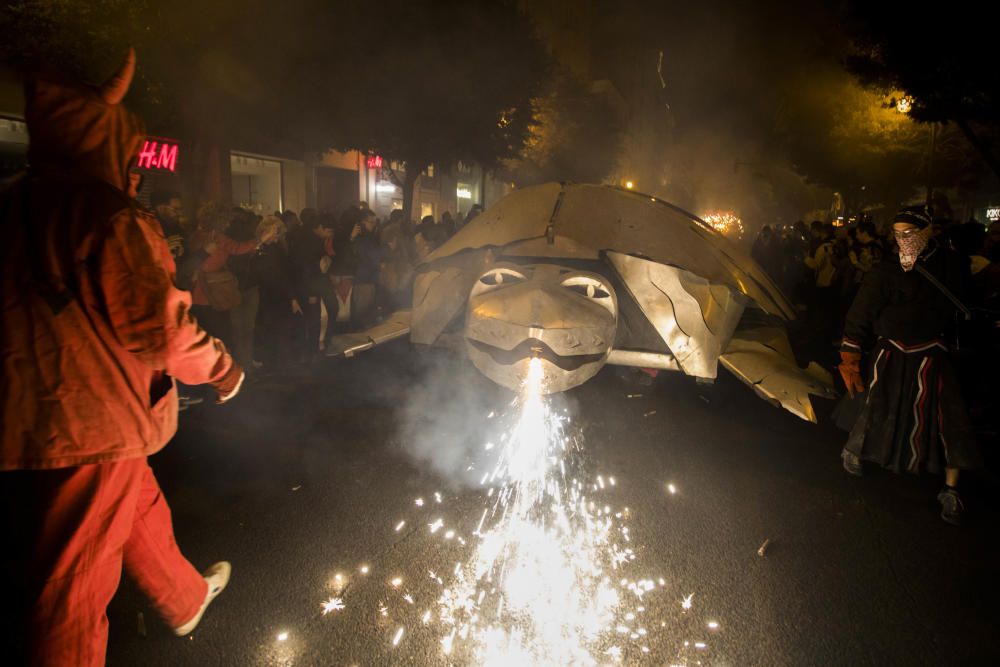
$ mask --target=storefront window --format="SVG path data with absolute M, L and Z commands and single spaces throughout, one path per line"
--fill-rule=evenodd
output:
M 28 132 L 24 122 L 16 119 L 0 118 L 0 183 L 22 171 L 27 165 Z
M 231 153 L 232 196 L 234 204 L 261 215 L 266 215 L 282 210 L 282 166 L 280 161 L 238 153 Z

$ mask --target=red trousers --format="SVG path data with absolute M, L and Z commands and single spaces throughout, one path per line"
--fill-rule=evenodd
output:
M 106 609 L 119 584 L 122 564 L 166 623 L 174 628 L 193 618 L 207 594 L 207 583 L 180 552 L 174 538 L 169 508 L 145 457 L 63 469 L 0 472 L 0 531 L 6 542 L 0 549 L 0 602 L 5 639 L 1 660 L 7 664 L 101 666 L 105 661 L 108 626 Z

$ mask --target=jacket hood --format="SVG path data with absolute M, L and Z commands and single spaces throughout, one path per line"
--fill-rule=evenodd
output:
M 141 121 L 121 104 L 132 78 L 135 65 L 134 51 L 130 50 L 122 69 L 101 86 L 62 81 L 56 77 L 40 76 L 26 81 L 26 102 L 25 117 L 30 139 L 28 154 L 29 163 L 33 168 L 46 170 L 53 169 L 97 178 L 127 192 L 129 185 L 128 172 L 142 145 L 146 131 Z

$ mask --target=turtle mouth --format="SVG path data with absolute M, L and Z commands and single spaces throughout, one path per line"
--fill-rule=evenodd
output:
M 510 350 L 504 350 L 498 347 L 476 340 L 467 339 L 470 344 L 478 350 L 489 355 L 494 362 L 500 365 L 509 366 L 529 358 L 541 358 L 565 371 L 574 371 L 585 365 L 600 362 L 606 355 L 601 353 L 582 355 L 558 355 L 544 342 L 535 338 L 528 338 Z

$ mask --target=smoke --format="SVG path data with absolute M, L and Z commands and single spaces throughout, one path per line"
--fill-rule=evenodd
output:
M 514 398 L 513 394 L 483 377 L 459 351 L 417 348 L 420 360 L 412 389 L 405 394 L 405 401 L 400 407 L 398 441 L 402 450 L 420 465 L 426 467 L 456 486 L 478 486 L 489 467 L 490 454 L 484 446 L 498 437 L 509 422 L 509 408 Z
M 499 444 L 502 435 L 511 431 L 520 415 L 514 410 L 515 395 L 481 375 L 461 351 L 440 349 L 421 349 L 417 346 L 420 358 L 412 389 L 406 393 L 397 421 L 400 425 L 396 439 L 402 451 L 413 459 L 421 468 L 428 468 L 455 488 L 484 486 L 484 476 L 494 470 L 499 448 L 487 449 L 488 443 Z M 573 414 L 575 402 L 563 392 L 546 398 L 556 411 Z

